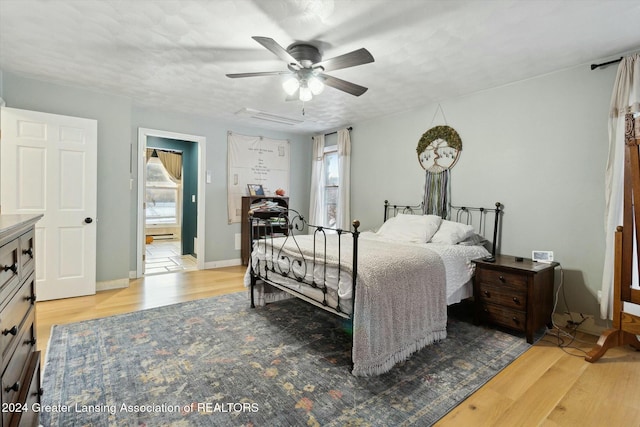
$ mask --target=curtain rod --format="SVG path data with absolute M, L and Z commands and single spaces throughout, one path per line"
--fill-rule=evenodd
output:
M 148 146 L 145 148 L 149 149 L 153 149 L 155 152 L 156 150 L 161 151 L 168 152 L 181 155 L 183 154 L 183 151 L 182 150 L 167 148 L 161 148 L 152 146 Z
M 326 136 L 333 135 L 333 134 L 337 134 L 337 131 L 333 131 L 335 132 L 331 132 L 324 135 Z M 348 127 L 347 130 L 351 131 L 352 129 L 352 127 Z
M 602 67 L 616 63 L 622 61 L 623 57 L 618 58 L 620 59 L 609 61 L 604 63 L 596 64 L 591 64 L 590 68 L 592 69 L 590 70 L 594 70 L 600 67 Z

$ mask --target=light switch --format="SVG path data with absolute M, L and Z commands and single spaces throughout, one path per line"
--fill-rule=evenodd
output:
M 209 171 L 208 169 L 206 172 L 206 183 L 208 183 L 208 184 L 212 182 L 211 173 L 210 169 Z
M 192 195 L 192 203 L 195 203 L 196 201 L 196 195 Z

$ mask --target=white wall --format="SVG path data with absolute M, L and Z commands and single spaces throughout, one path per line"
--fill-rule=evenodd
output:
M 601 284 L 604 252 L 604 176 L 608 143 L 607 126 L 608 108 L 616 70 L 615 66 L 592 71 L 585 65 L 464 97 L 441 102 L 448 124 L 456 129 L 462 138 L 463 150 L 457 164 L 452 170 L 452 204 L 492 207 L 496 200 L 504 204 L 502 253 L 530 257 L 532 250 L 553 250 L 564 271 L 565 292 L 571 311 L 589 314 L 600 320 L 596 296 Z M 352 134 L 352 217 L 361 221 L 364 230 L 381 224 L 384 199 L 398 204 L 419 203 L 424 191 L 424 172 L 417 161 L 416 146 L 421 135 L 432 126 L 445 124 L 440 113 L 433 119 L 438 105 L 430 105 L 418 110 L 354 124 Z M 562 299 L 558 310 L 565 311 Z

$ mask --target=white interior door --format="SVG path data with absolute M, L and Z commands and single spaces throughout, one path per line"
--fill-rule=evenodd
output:
M 0 116 L 1 142 L 0 147 L 1 194 L 0 203 L 3 214 L 45 214 L 36 225 L 36 284 L 38 301 L 94 294 L 96 286 L 97 138 L 97 121 L 93 120 L 3 107 Z

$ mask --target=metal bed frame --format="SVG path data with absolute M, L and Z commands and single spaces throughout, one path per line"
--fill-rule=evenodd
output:
M 332 233 L 341 236 L 350 234 L 353 240 L 352 265 L 352 286 L 351 313 L 354 314 L 357 278 L 358 258 L 358 245 L 360 221 L 356 220 L 352 221 L 352 230 L 347 230 L 311 225 L 294 209 L 279 209 L 276 221 L 265 219 L 258 210 L 249 213 L 250 229 L 250 237 L 255 247 L 262 245 L 265 252 L 269 252 L 267 257 L 255 269 L 251 258 L 249 263 L 250 275 L 251 307 L 255 307 L 254 294 L 255 286 L 259 280 L 346 319 L 352 320 L 350 315 L 346 313 L 338 295 L 336 307 L 330 306 L 327 300 L 326 270 L 327 266 L 327 234 Z M 490 223 L 488 219 L 489 214 L 493 214 L 493 239 L 491 243 L 491 253 L 494 258 L 498 250 L 501 220 L 503 205 L 497 202 L 494 208 L 456 206 L 450 205 L 449 216 L 454 221 L 474 226 L 477 233 L 486 237 Z M 323 301 L 318 301 L 295 290 L 271 280 L 271 276 L 279 276 L 291 279 L 323 291 Z M 423 204 L 411 205 L 403 205 L 391 204 L 385 199 L 384 206 L 384 221 L 400 213 L 411 214 L 423 214 Z M 305 282 L 308 270 L 307 263 L 284 253 L 283 248 L 286 242 L 292 242 L 298 249 L 300 258 L 311 263 L 313 273 L 318 265 L 324 271 L 319 281 L 312 273 L 314 280 Z M 296 240 L 296 235 L 307 232 L 313 229 L 313 256 L 311 260 L 305 258 Z M 273 244 L 273 233 L 283 228 L 287 230 L 284 243 L 277 249 Z M 338 237 L 337 258 L 342 259 L 342 240 Z M 344 268 L 338 263 L 338 282 Z M 273 210 L 267 214 L 273 218 Z
M 256 271 L 253 265 L 253 259 L 249 261 L 250 269 L 251 308 L 255 308 L 254 291 L 257 281 L 261 280 L 277 288 L 344 318 L 351 319 L 341 306 L 339 294 L 337 298 L 337 304 L 335 308 L 330 306 L 327 301 L 326 271 L 327 265 L 327 233 L 333 233 L 338 235 L 337 259 L 342 260 L 342 244 L 340 236 L 349 234 L 353 237 L 352 267 L 352 301 L 351 314 L 354 309 L 357 272 L 359 226 L 360 222 L 356 219 L 352 223 L 353 230 L 347 230 L 311 225 L 294 209 L 284 209 L 277 215 L 276 229 L 286 228 L 288 232 L 282 245 L 278 249 L 273 246 L 274 221 L 269 221 L 255 216 L 255 211 L 249 214 L 251 240 L 255 246 L 263 245 L 265 252 L 270 252 L 263 262 L 264 276 L 260 276 L 260 265 Z M 296 241 L 296 232 L 300 234 L 309 229 L 313 229 L 313 247 L 312 272 L 318 264 L 324 270 L 320 283 L 314 279 L 311 283 L 304 281 L 307 274 L 307 264 L 299 259 L 292 258 L 283 252 L 283 248 L 286 242 L 291 238 L 300 252 L 300 258 L 305 258 Z M 323 292 L 323 301 L 317 301 L 295 290 L 269 279 L 271 275 L 278 275 L 306 284 Z M 262 234 L 257 230 L 267 228 L 266 237 L 253 238 Z M 338 281 L 342 272 L 342 265 L 338 263 Z M 322 252 L 317 250 L 322 245 Z

